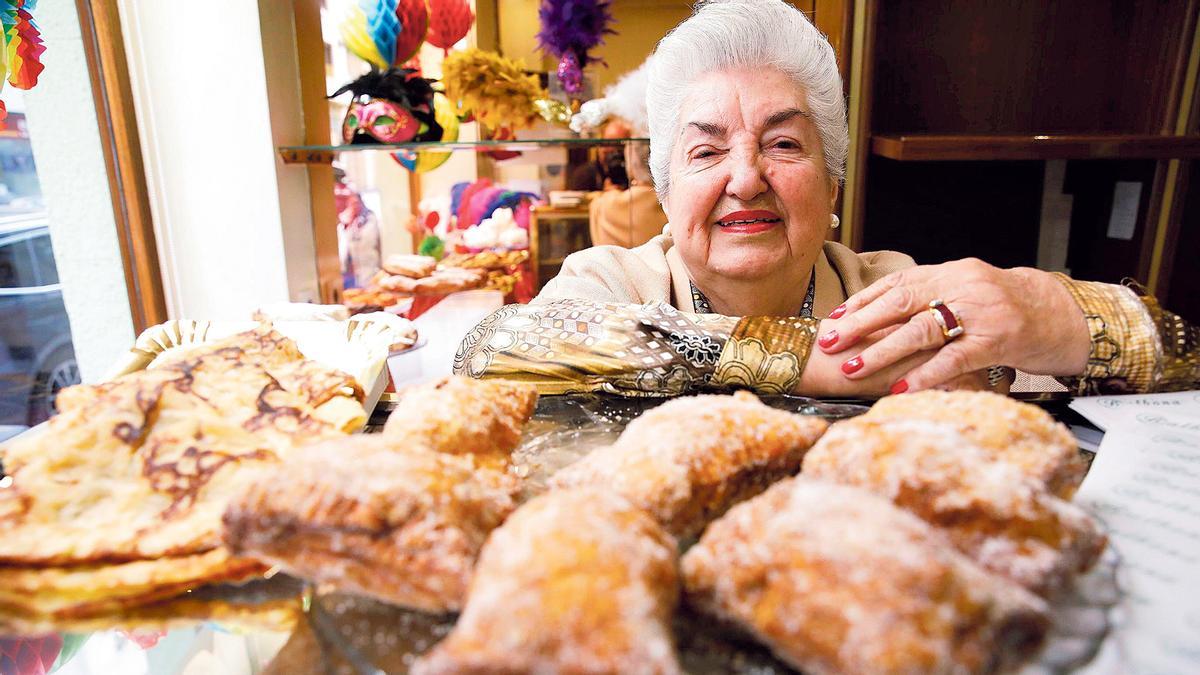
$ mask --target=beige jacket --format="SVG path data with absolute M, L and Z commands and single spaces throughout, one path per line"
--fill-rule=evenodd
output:
M 599 302 L 643 304 L 661 301 L 685 312 L 694 312 L 688 272 L 665 227 L 664 232 L 643 245 L 632 249 L 609 246 L 598 246 L 570 255 L 565 261 L 559 274 L 546 285 L 533 302 L 544 303 L 564 299 L 579 299 Z M 826 241 L 815 265 L 814 317 L 824 317 L 850 296 L 889 273 L 915 265 L 912 258 L 902 253 L 885 251 L 858 254 L 837 242 Z

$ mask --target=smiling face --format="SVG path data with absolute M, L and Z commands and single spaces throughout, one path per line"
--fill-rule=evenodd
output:
M 670 162 L 670 189 L 664 203 L 674 241 L 686 265 L 698 283 L 711 276 L 748 281 L 792 275 L 806 281 L 828 231 L 837 188 L 826 170 L 818 131 L 808 111 L 805 91 L 784 74 L 772 69 L 733 69 L 707 73 L 696 81 L 680 110 L 679 133 Z

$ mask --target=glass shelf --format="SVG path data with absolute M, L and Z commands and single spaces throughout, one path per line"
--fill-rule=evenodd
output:
M 402 150 L 419 151 L 447 151 L 474 150 L 480 152 L 497 150 L 502 151 L 528 151 L 544 148 L 567 147 L 615 146 L 631 143 L 649 143 L 649 138 L 604 139 L 600 138 L 559 138 L 555 139 L 534 139 L 434 142 L 415 142 L 392 144 L 373 144 L 281 146 L 276 149 L 285 164 L 296 164 L 331 163 L 337 153 L 346 152 L 377 151 L 393 152 Z

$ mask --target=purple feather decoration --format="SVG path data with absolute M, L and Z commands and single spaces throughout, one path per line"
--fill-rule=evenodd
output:
M 580 68 L 601 60 L 590 55 L 590 51 L 602 43 L 604 35 L 617 33 L 609 26 L 614 22 L 610 7 L 612 0 L 542 0 L 539 10 L 541 31 L 536 35 L 541 49 L 560 59 L 569 53 L 577 60 Z

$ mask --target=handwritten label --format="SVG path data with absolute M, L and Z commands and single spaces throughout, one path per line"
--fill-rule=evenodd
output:
M 1108 429 L 1110 425 L 1126 420 L 1129 416 L 1146 413 L 1165 412 L 1170 413 L 1174 416 L 1188 418 L 1200 423 L 1200 390 L 1165 394 L 1102 396 L 1075 398 L 1069 406 L 1102 429 Z
M 1163 673 L 1200 673 L 1200 511 L 1200 414 L 1196 413 L 1197 392 L 1186 392 L 1168 399 L 1152 397 L 1112 397 L 1120 401 L 1092 401 L 1082 406 L 1091 413 L 1102 417 L 1108 429 L 1088 475 L 1074 499 L 1104 521 L 1110 544 L 1121 560 L 1119 572 L 1125 594 L 1121 602 L 1121 620 L 1117 622 L 1101 656 L 1084 672 Z

